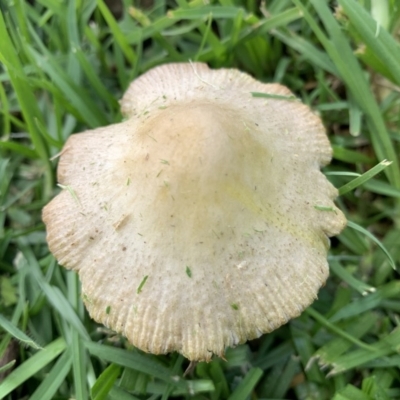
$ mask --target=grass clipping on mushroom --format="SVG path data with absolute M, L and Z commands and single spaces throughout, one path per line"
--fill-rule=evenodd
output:
M 223 356 L 226 346 L 234 346 L 273 330 L 300 314 L 317 296 L 317 292 L 328 276 L 327 254 L 330 236 L 338 234 L 345 225 L 345 218 L 332 202 L 338 193 L 319 170 L 331 160 L 331 148 L 320 119 L 306 106 L 295 100 L 289 89 L 277 84 L 264 84 L 239 71 L 231 69 L 210 70 L 204 63 L 164 65 L 153 69 L 132 82 L 120 103 L 126 121 L 71 136 L 63 149 L 58 168 L 58 179 L 64 190 L 45 207 L 43 213 L 50 250 L 64 267 L 77 271 L 82 282 L 83 298 L 91 317 L 127 337 L 130 342 L 144 351 L 157 354 L 178 351 L 191 360 L 210 360 L 213 354 Z

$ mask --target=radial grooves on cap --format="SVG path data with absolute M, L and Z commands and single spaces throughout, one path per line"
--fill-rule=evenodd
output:
M 52 252 L 60 263 L 66 267 L 71 268 L 76 268 L 81 261 L 79 257 L 75 258 L 73 253 L 81 254 L 83 249 L 83 242 L 76 236 L 75 231 L 71 226 L 71 218 L 66 215 L 65 210 L 70 208 L 69 199 L 70 194 L 66 193 L 60 193 L 58 197 L 46 206 L 43 213 L 43 221 L 48 225 L 47 234 L 47 241 Z M 63 229 L 64 225 L 67 229 Z
M 179 64 L 170 64 L 153 68 L 152 70 L 140 77 L 131 84 L 121 100 L 121 110 L 123 114 L 129 117 L 160 107 L 167 107 L 172 103 L 194 99 L 199 100 L 204 92 L 204 98 L 210 97 L 204 88 L 208 89 L 212 88 L 217 91 L 227 88 L 235 88 L 239 89 L 255 83 L 256 81 L 247 75 L 236 70 L 222 69 L 216 74 L 209 70 L 206 64 L 200 63 L 185 64 L 181 63 Z M 141 92 L 141 96 L 137 95 Z M 174 83 L 179 82 L 179 85 Z

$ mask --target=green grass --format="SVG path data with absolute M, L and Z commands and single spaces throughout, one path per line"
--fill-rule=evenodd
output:
M 35 0 L 34 5 L 22 0 L 0 0 L 0 265 L 0 374 L 7 373 L 0 384 L 0 399 L 78 399 L 165 400 L 169 398 L 202 400 L 323 399 L 345 400 L 400 399 L 400 327 L 400 279 L 394 267 L 400 263 L 400 3 L 396 0 L 270 0 L 264 4 L 251 0 L 172 1 L 158 0 L 134 4 L 125 0 L 123 16 L 117 19 L 102 0 Z M 84 311 L 77 277 L 59 266 L 47 248 L 40 209 L 58 192 L 55 178 L 56 156 L 70 134 L 121 120 L 118 102 L 131 80 L 154 66 L 170 61 L 204 61 L 214 68 L 235 66 L 262 81 L 283 83 L 323 117 L 334 151 L 334 160 L 324 173 L 340 189 L 339 205 L 351 222 L 338 238 L 333 239 L 329 258 L 331 275 L 318 300 L 298 318 L 270 334 L 226 352 L 226 359 L 198 364 L 184 377 L 189 362 L 177 354 L 156 357 L 133 348 L 122 338 L 93 322 Z

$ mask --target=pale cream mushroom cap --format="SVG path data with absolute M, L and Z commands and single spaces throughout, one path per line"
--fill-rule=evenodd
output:
M 63 149 L 58 170 L 58 180 L 65 189 L 46 206 L 43 213 L 50 249 L 61 265 L 79 272 L 86 307 L 93 318 L 127 337 L 129 341 L 142 350 L 156 354 L 177 351 L 192 360 L 209 360 L 214 353 L 222 357 L 226 346 L 233 346 L 271 331 L 295 317 L 317 297 L 317 292 L 328 276 L 327 254 L 330 236 L 338 234 L 345 225 L 345 218 L 332 202 L 338 193 L 319 170 L 331 160 L 331 148 L 320 119 L 306 106 L 295 100 L 254 97 L 250 92 L 260 92 L 276 96 L 292 96 L 288 88 L 275 84 L 264 84 L 234 69 L 210 70 L 204 63 L 164 65 L 153 69 L 133 82 L 120 103 L 127 121 L 71 136 Z

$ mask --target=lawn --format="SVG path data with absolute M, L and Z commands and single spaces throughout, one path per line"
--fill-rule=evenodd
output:
M 104 0 L 0 0 L 0 399 L 150 400 L 183 399 L 273 400 L 284 399 L 385 400 L 400 399 L 400 280 L 396 270 L 400 262 L 400 3 L 396 0 L 267 0 L 261 3 L 254 0 L 142 0 L 114 2 L 110 9 Z M 225 358 L 190 365 L 187 359 L 176 353 L 156 357 L 134 348 L 127 340 L 91 320 L 83 306 L 78 276 L 59 265 L 48 249 L 41 209 L 61 190 L 56 179 L 58 155 L 69 135 L 121 121 L 119 101 L 132 80 L 154 67 L 170 62 L 205 62 L 212 68 L 237 68 L 264 82 L 282 83 L 323 119 L 333 150 L 333 162 L 322 171 L 340 191 L 336 203 L 349 220 L 346 229 L 331 241 L 329 256 L 330 276 L 315 302 L 302 315 L 271 333 L 226 351 Z

